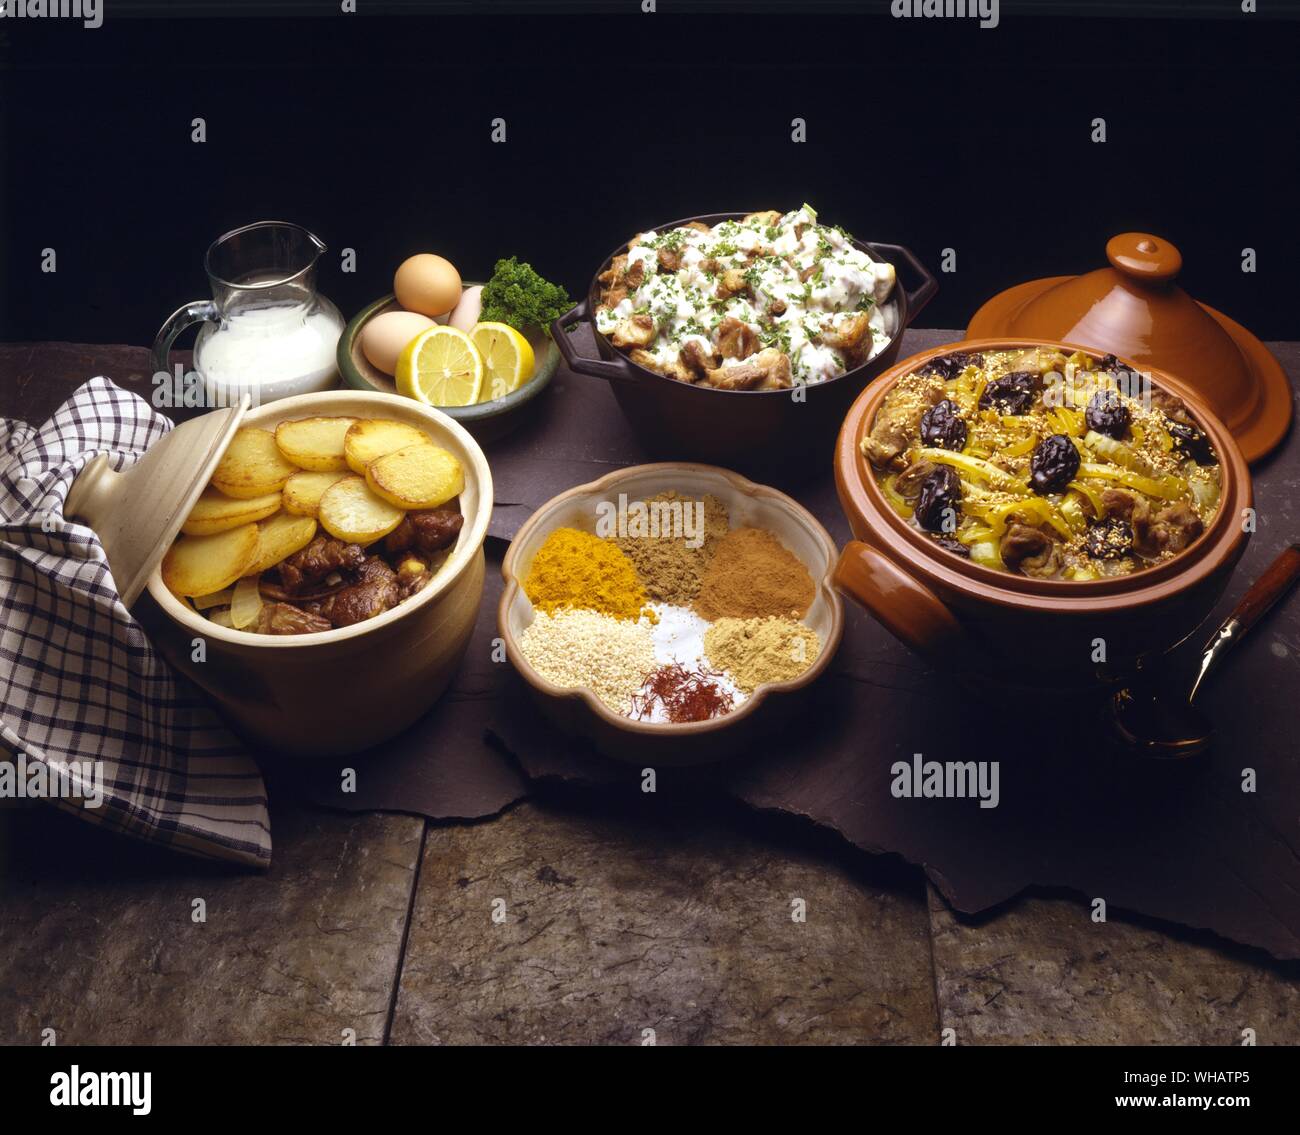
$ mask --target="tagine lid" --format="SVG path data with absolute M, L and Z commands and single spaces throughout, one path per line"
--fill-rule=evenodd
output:
M 80 471 L 71 488 L 64 506 L 64 514 L 92 527 L 103 546 L 122 603 L 129 609 L 140 596 L 154 570 L 158 567 L 232 440 L 251 402 L 246 393 L 238 405 L 212 412 L 180 424 L 154 443 L 136 462 L 119 473 L 111 468 L 108 454 L 99 454 Z
M 1292 417 L 1292 390 L 1283 367 L 1256 336 L 1228 316 L 1193 299 L 1175 283 L 1183 258 L 1173 243 L 1148 233 L 1132 232 L 1111 237 L 1105 249 L 1110 266 L 1077 276 L 1052 277 L 1023 283 L 994 296 L 977 311 L 967 329 L 966 338 L 1039 338 L 1074 344 L 1156 367 L 1177 376 L 1196 391 L 1228 427 L 1250 463 L 1273 451 L 1287 433 Z

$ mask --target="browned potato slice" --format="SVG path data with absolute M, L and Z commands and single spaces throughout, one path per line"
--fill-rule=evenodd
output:
M 315 517 L 318 512 L 320 497 L 332 484 L 351 475 L 346 472 L 321 472 L 303 471 L 292 476 L 286 484 L 282 496 L 285 511 L 295 515 Z
M 180 530 L 187 535 L 211 535 L 263 519 L 276 513 L 281 505 L 281 494 L 277 492 L 246 500 L 228 497 L 214 489 L 208 488 L 202 493 Z
M 402 520 L 404 513 L 373 493 L 362 477 L 354 476 L 343 479 L 327 489 L 321 497 L 318 516 L 321 525 L 334 537 L 349 542 L 367 545 L 392 532 Z
M 313 517 L 295 516 L 284 511 L 258 524 L 259 538 L 259 548 L 255 558 L 243 573 L 248 576 L 257 575 L 276 565 L 289 556 L 305 547 L 316 534 L 317 522 Z
M 248 500 L 281 490 L 291 475 L 297 471 L 297 467 L 284 458 L 276 444 L 275 435 L 266 430 L 247 427 L 238 430 L 213 474 L 212 485 L 227 496 Z
M 164 583 L 174 594 L 185 597 L 206 596 L 229 587 L 245 574 L 257 555 L 259 544 L 258 524 L 251 523 L 213 535 L 181 536 L 172 546 L 162 561 L 161 572 Z
M 345 442 L 345 454 L 347 465 L 354 472 L 363 477 L 370 462 L 392 452 L 419 443 L 432 444 L 425 433 L 416 427 L 403 422 L 385 419 L 363 419 L 356 422 L 347 432 Z
M 461 493 L 464 488 L 464 475 L 462 465 L 455 456 L 446 450 L 426 442 L 397 450 L 373 461 L 366 470 L 366 482 L 375 493 L 394 506 L 403 509 L 434 509 Z
M 348 468 L 344 452 L 344 437 L 357 419 L 343 416 L 310 418 L 281 422 L 275 429 L 275 440 L 281 452 L 287 459 L 303 469 L 315 471 L 344 471 Z

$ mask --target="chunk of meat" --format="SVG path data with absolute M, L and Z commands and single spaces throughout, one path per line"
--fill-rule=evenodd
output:
M 722 320 L 714 332 L 714 339 L 718 352 L 722 358 L 746 359 L 759 348 L 759 338 L 754 329 L 740 320 L 729 316 Z
M 872 334 L 869 314 L 865 312 L 855 313 L 836 327 L 825 324 L 819 337 L 822 344 L 843 351 L 851 363 L 861 363 L 870 352 L 872 345 Z
M 661 271 L 675 273 L 682 267 L 682 247 L 672 247 L 661 244 L 657 250 L 657 258 Z
M 398 527 L 385 538 L 385 549 L 389 554 L 396 555 L 411 551 L 427 556 L 447 548 L 455 541 L 463 526 L 464 518 L 459 509 L 458 500 L 436 509 L 426 510 L 414 510 L 406 513 Z
M 1162 389 L 1151 387 L 1150 392 L 1150 398 L 1151 406 L 1173 420 L 1187 424 L 1192 424 L 1192 419 L 1183 400 L 1179 397 Z
M 1131 493 L 1118 489 L 1105 489 L 1101 495 L 1104 516 L 1131 522 L 1137 500 Z
M 313 633 L 332 629 L 332 625 L 328 619 L 309 612 L 293 604 L 285 602 L 274 602 L 268 604 L 264 604 L 259 614 L 255 629 L 257 633 L 279 635 Z
M 631 315 L 617 327 L 610 338 L 613 345 L 621 348 L 646 347 L 654 340 L 656 333 L 655 323 L 651 316 L 644 313 Z
M 913 500 L 920 494 L 922 484 L 937 467 L 933 462 L 922 460 L 913 463 L 903 472 L 898 475 L 894 482 L 894 488 L 904 499 Z
M 629 289 L 639 288 L 644 281 L 645 273 L 645 264 L 644 260 L 639 260 L 626 270 L 621 281 L 624 286 Z
M 317 535 L 306 547 L 288 557 L 278 565 L 280 583 L 289 594 L 297 594 L 314 587 L 333 572 L 345 572 L 357 569 L 365 559 L 364 549 L 358 545 L 345 542 L 329 536 Z
M 357 572 L 355 581 L 321 602 L 307 605 L 307 610 L 327 620 L 334 627 L 348 626 L 372 618 L 397 605 L 401 597 L 396 573 L 381 557 L 373 556 L 366 559 Z
M 926 411 L 946 397 L 945 383 L 939 378 L 914 376 L 895 387 L 886 398 L 869 434 L 861 444 L 862 452 L 876 468 L 902 468 L 899 458 L 913 441 L 919 438 L 920 422 Z
M 683 364 L 694 380 L 706 377 L 708 371 L 714 369 L 718 366 L 718 361 L 712 352 L 707 349 L 698 339 L 691 339 L 684 343 L 680 350 L 680 358 Z
M 616 307 L 626 299 L 629 293 L 627 287 L 620 283 L 609 287 L 601 294 L 602 306 L 611 309 Z
M 609 267 L 597 277 L 598 281 L 607 285 L 612 285 L 622 281 L 626 268 L 628 258 L 626 254 L 619 254 L 612 259 Z
M 1030 526 L 1012 523 L 1000 541 L 999 549 L 1003 561 L 1010 570 L 1019 570 L 1027 575 L 1044 578 L 1057 574 L 1060 566 L 1059 548 L 1055 540 L 1041 530 Z
M 634 349 L 629 354 L 630 360 L 638 365 L 658 374 L 691 384 L 695 377 L 680 360 L 661 361 L 656 355 L 643 349 Z
M 1136 551 L 1147 558 L 1156 558 L 1181 551 L 1193 542 L 1203 531 L 1203 524 L 1195 511 L 1188 503 L 1181 501 L 1166 505 L 1153 512 L 1144 500 L 1135 500 L 1131 522 L 1134 538 L 1133 544 Z
M 723 271 L 718 283 L 716 291 L 717 298 L 726 299 L 736 295 L 748 293 L 751 289 L 743 271 L 737 268 L 729 268 Z
M 400 597 L 402 602 L 423 588 L 432 577 L 432 573 L 429 569 L 429 565 L 421 559 L 412 556 L 404 559 L 398 564 L 396 573 Z
M 707 382 L 716 388 L 729 390 L 774 389 L 788 389 L 792 384 L 791 364 L 788 356 L 774 348 L 766 348 L 747 361 L 734 366 L 717 368 L 707 373 Z
M 768 305 L 766 310 L 769 316 L 778 316 L 784 314 L 787 309 L 787 304 L 783 301 L 779 299 L 773 299 Z

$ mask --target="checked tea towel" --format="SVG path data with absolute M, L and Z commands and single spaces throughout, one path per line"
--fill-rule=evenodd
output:
M 59 806 L 106 827 L 190 854 L 268 867 L 271 847 L 266 788 L 256 764 L 191 684 L 169 668 L 119 599 L 102 546 L 92 529 L 65 519 L 62 508 L 76 475 L 96 454 L 107 453 L 114 470 L 124 470 L 172 427 L 143 401 L 100 376 L 86 383 L 40 428 L 0 418 L 0 759 L 28 775 L 22 784 L 60 784 L 60 794 L 46 792 Z

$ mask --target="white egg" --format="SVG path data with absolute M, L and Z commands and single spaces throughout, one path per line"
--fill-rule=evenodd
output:
M 449 322 L 452 327 L 467 333 L 479 322 L 482 308 L 482 286 L 476 285 L 465 289 L 461 299 L 451 313 Z

